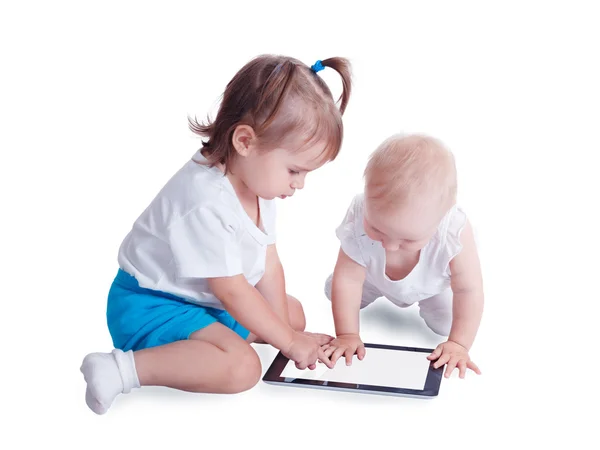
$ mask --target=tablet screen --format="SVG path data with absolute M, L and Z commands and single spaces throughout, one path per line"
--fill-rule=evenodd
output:
M 428 353 L 409 351 L 374 348 L 367 348 L 366 356 L 361 362 L 355 355 L 351 366 L 346 366 L 345 358 L 340 358 L 333 369 L 329 369 L 323 363 L 318 363 L 316 369 L 312 370 L 308 369 L 302 370 L 297 369 L 293 361 L 288 362 L 280 376 L 286 378 L 298 378 L 302 379 L 348 383 L 406 389 L 421 390 L 425 388 L 430 362 L 427 358 Z

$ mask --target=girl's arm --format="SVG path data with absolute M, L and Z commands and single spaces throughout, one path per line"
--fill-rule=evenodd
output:
M 278 255 L 275 244 L 271 244 L 267 249 L 265 273 L 261 279 L 256 285 L 256 288 L 275 312 L 281 321 L 289 325 L 289 318 L 288 303 L 285 283 L 284 270 Z
M 248 283 L 243 274 L 230 277 L 213 278 L 208 280 L 209 286 L 214 294 L 223 304 L 232 317 L 251 332 L 276 348 L 286 353 L 291 346 L 294 339 L 294 331 L 287 321 L 283 320 L 267 302 L 257 289 Z

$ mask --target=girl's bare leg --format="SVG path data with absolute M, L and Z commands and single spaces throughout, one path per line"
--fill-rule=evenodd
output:
M 136 368 L 141 386 L 164 386 L 186 391 L 208 393 L 238 393 L 252 388 L 259 380 L 262 368 L 258 356 L 251 346 L 232 330 L 219 323 L 215 323 L 192 334 L 188 340 L 178 341 L 167 345 L 140 350 L 134 353 Z
M 122 393 L 128 393 L 133 388 L 144 386 L 164 386 L 191 392 L 218 393 L 237 393 L 250 389 L 259 381 L 262 370 L 258 356 L 251 346 L 232 330 L 219 323 L 215 323 L 192 334 L 189 339 L 133 352 L 126 352 L 116 349 L 109 353 L 93 353 L 85 356 L 81 369 L 87 383 L 86 402 L 91 409 L 98 414 L 103 414 L 109 409 L 116 396 Z

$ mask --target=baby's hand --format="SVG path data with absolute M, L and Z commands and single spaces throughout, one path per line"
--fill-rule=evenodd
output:
M 455 368 L 459 368 L 459 377 L 464 379 L 467 368 L 478 374 L 481 374 L 480 370 L 474 362 L 469 357 L 467 349 L 455 342 L 449 340 L 441 344 L 427 357 L 430 360 L 437 360 L 434 364 L 434 368 L 437 368 L 446 364 L 447 364 L 446 370 L 444 375 L 447 379 Z
M 346 335 L 341 335 L 328 344 L 322 346 L 325 356 L 330 357 L 331 363 L 334 364 L 341 356 L 345 356 L 346 361 L 346 365 L 351 366 L 353 355 L 356 354 L 361 361 L 364 357 L 366 352 L 365 347 L 359 335 L 355 334 L 350 334 Z

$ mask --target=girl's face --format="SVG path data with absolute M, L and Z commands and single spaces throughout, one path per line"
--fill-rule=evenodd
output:
M 366 195 L 365 199 L 364 226 L 366 233 L 371 239 L 380 242 L 387 251 L 394 251 L 403 250 L 409 252 L 419 251 L 427 244 L 434 235 L 441 220 L 446 211 L 438 205 L 432 205 L 424 199 L 412 199 L 405 203 L 385 209 L 378 208 L 377 200 L 371 199 Z
M 308 173 L 321 167 L 326 161 L 324 154 L 324 142 L 302 148 L 299 152 L 293 143 L 264 151 L 257 148 L 251 149 L 248 155 L 242 158 L 238 167 L 246 186 L 257 196 L 269 200 L 279 197 L 283 199 L 294 195 L 295 191 L 304 187 L 306 177 Z

